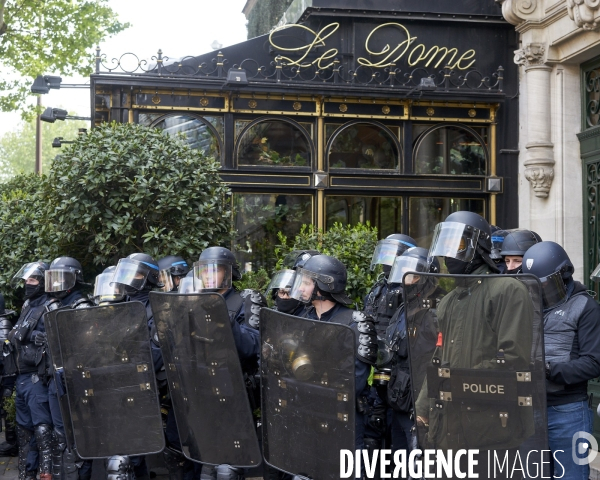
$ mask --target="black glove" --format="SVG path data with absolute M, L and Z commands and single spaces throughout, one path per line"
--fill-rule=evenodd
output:
M 46 333 L 38 331 L 35 331 L 33 335 L 33 340 L 35 345 L 38 346 L 42 346 L 46 345 L 47 341 L 47 337 Z
M 386 426 L 386 407 L 383 403 L 378 405 L 373 405 L 370 409 L 368 416 L 368 424 L 377 432 L 381 433 L 385 432 Z

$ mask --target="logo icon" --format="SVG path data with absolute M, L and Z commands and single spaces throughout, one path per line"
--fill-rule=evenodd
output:
M 574 434 L 572 440 L 572 457 L 575 464 L 580 465 L 586 465 L 591 463 L 596 457 L 598 453 L 598 443 L 592 435 L 586 432 L 581 431 Z
M 529 258 L 531 259 L 527 259 L 526 264 L 526 265 L 529 270 L 533 266 L 534 260 L 533 258 Z

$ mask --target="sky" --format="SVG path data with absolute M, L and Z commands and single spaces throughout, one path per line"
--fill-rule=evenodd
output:
M 245 41 L 247 36 L 245 15 L 241 12 L 247 0 L 171 0 L 167 2 L 156 0 L 109 0 L 110 7 L 119 15 L 120 22 L 129 22 L 133 26 L 100 44 L 101 51 L 106 54 L 108 61 L 130 51 L 141 58 L 150 59 L 160 48 L 165 56 L 175 58 L 191 55 L 197 55 L 212 51 L 211 45 L 215 40 L 224 47 Z M 80 116 L 90 116 L 90 96 L 89 89 L 65 89 L 53 90 L 42 96 L 43 106 L 60 107 L 73 112 Z M 0 135 L 17 128 L 20 121 L 20 113 L 0 113 Z M 89 83 L 89 78 L 63 78 L 62 84 L 74 84 Z M 45 74 L 53 74 L 58 72 L 39 72 Z M 31 102 L 36 103 L 33 96 Z

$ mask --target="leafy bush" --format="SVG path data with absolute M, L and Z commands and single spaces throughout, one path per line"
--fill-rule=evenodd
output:
M 52 240 L 55 230 L 53 225 L 47 225 L 44 215 L 45 203 L 44 197 L 47 186 L 46 178 L 33 174 L 15 176 L 6 183 L 0 184 L 0 243 L 2 250 L 0 269 L 0 291 L 4 295 L 8 308 L 19 308 L 22 302 L 19 294 L 15 292 L 9 284 L 12 277 L 21 267 L 25 263 L 43 259 L 48 260 L 57 253 Z M 43 229 L 47 237 L 41 235 Z
M 168 254 L 180 255 L 188 259 L 194 258 L 206 247 L 220 244 L 230 236 L 230 223 L 229 190 L 219 177 L 219 163 L 202 152 L 191 148 L 181 139 L 158 130 L 134 124 L 120 124 L 112 122 L 94 129 L 64 150 L 54 163 L 48 181 L 52 185 L 47 202 L 46 216 L 49 223 L 61 225 L 55 239 L 59 251 L 77 258 L 85 265 L 115 265 L 118 259 L 135 252 L 143 252 L 158 258 Z
M 290 251 L 300 249 L 315 249 L 324 254 L 332 256 L 339 260 L 346 266 L 348 273 L 348 279 L 346 292 L 353 301 L 355 307 L 361 309 L 363 300 L 376 280 L 376 272 L 371 272 L 370 265 L 373 253 L 377 243 L 377 229 L 368 224 L 346 225 L 336 223 L 326 232 L 317 229 L 312 225 L 303 225 L 299 234 L 291 240 L 281 233 L 277 234 L 280 244 L 275 247 L 275 255 L 277 259 L 277 269 L 281 269 L 283 260 Z

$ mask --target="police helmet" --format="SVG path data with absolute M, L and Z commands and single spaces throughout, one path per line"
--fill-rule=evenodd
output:
M 302 287 L 303 282 L 312 281 L 316 286 L 320 292 L 331 297 L 336 301 L 342 304 L 351 304 L 352 300 L 345 294 L 345 290 L 347 282 L 347 271 L 343 263 L 333 257 L 326 255 L 318 255 L 310 258 L 305 264 L 303 268 L 298 268 L 296 278 L 290 296 L 309 304 L 315 297 L 316 293 L 316 289 L 312 290 L 310 298 L 303 294 Z
M 84 283 L 82 267 L 79 261 L 71 257 L 64 256 L 54 259 L 51 263 L 49 267 L 45 272 L 45 291 L 48 293 L 62 293 L 70 291 L 75 287 L 77 283 L 82 284 Z
M 126 294 L 124 284 L 111 282 L 116 268 L 115 266 L 108 266 L 102 273 L 96 277 L 94 287 L 93 299 L 96 304 L 115 303 L 123 301 Z
M 294 250 L 287 254 L 283 261 L 283 265 L 284 269 L 288 269 L 293 270 L 299 267 L 303 267 L 308 260 L 313 256 L 320 255 L 320 252 L 316 250 Z
M 222 247 L 209 247 L 202 252 L 198 261 L 194 263 L 194 290 L 206 292 L 209 291 L 217 291 L 229 289 L 232 285 L 232 281 L 241 280 L 241 275 L 237 261 L 233 253 L 229 249 Z
M 492 249 L 491 230 L 489 223 L 482 217 L 475 213 L 467 211 L 459 211 L 451 214 L 444 221 L 436 225 L 431 246 L 429 252 L 430 257 L 440 256 L 454 258 L 463 262 L 470 263 L 478 253 L 488 265 L 497 271 L 497 268 L 490 255 Z
M 125 258 L 119 260 L 113 276 L 112 282 L 122 284 L 136 291 L 141 291 L 148 288 L 155 287 L 161 288 L 165 285 L 159 279 L 159 269 L 158 264 L 150 255 L 143 253 L 134 253 Z
M 430 264 L 428 260 L 428 250 L 420 247 L 413 247 L 404 252 L 403 254 L 396 258 L 389 275 L 388 282 L 397 284 L 402 283 L 403 277 L 407 272 L 426 273 L 440 273 L 440 265 L 438 260 L 434 257 Z
M 523 256 L 530 247 L 542 241 L 540 236 L 536 233 L 530 230 L 522 229 L 516 229 L 508 232 L 504 238 L 501 251 L 501 256 Z
M 402 234 L 392 234 L 378 242 L 374 251 L 371 262 L 370 269 L 373 270 L 379 265 L 383 266 L 385 272 L 389 273 L 389 271 L 393 264 L 396 257 L 400 256 L 405 251 L 416 246 L 416 241 L 410 236 Z
M 551 308 L 565 301 L 567 297 L 567 289 L 565 283 L 569 281 L 574 271 L 574 267 L 569 257 L 564 249 L 557 243 L 550 241 L 543 241 L 530 247 L 525 253 L 523 257 L 522 268 L 522 272 L 534 275 L 538 277 L 542 285 L 542 291 L 544 306 L 546 308 Z
M 167 292 L 178 289 L 172 277 L 183 277 L 189 273 L 190 269 L 186 261 L 180 256 L 176 256 L 170 255 L 158 260 L 159 274 L 159 281 L 165 285 L 160 290 Z
M 492 235 L 491 239 L 492 243 L 492 249 L 490 254 L 490 258 L 491 258 L 496 262 L 502 261 L 502 257 L 501 252 L 503 243 L 505 238 L 512 230 L 508 230 L 496 229 L 498 230 L 492 231 Z

